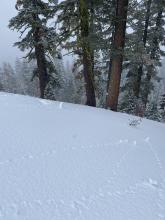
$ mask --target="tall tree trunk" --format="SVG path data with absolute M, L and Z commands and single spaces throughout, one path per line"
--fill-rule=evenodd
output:
M 85 81 L 86 95 L 87 98 L 86 105 L 92 106 L 96 106 L 95 90 L 94 85 L 93 63 L 92 52 L 90 47 L 89 38 L 89 16 L 87 4 L 87 0 L 80 0 L 80 16 L 81 34 L 81 45 L 82 49 L 83 67 L 83 72 Z
M 125 38 L 126 26 L 127 16 L 128 4 L 128 0 L 117 0 L 115 28 L 114 38 L 113 47 L 114 48 L 111 65 L 111 78 L 109 84 L 108 94 L 107 101 L 107 107 L 114 111 L 117 111 L 118 100 L 120 87 L 120 83 L 122 70 L 123 56 L 123 52 L 125 44 Z
M 158 6 L 158 12 L 156 20 L 155 35 L 153 39 L 152 46 L 153 44 L 153 47 L 150 55 L 151 63 L 151 64 L 148 69 L 145 81 L 146 85 L 144 91 L 144 103 L 145 109 L 148 101 L 148 97 L 150 93 L 150 83 L 153 76 L 154 70 L 155 69 L 154 65 L 154 61 L 156 56 L 157 50 L 159 50 L 159 37 L 157 33 L 159 32 L 159 28 L 161 27 L 161 20 L 163 16 L 163 11 L 162 7 Z
M 149 25 L 150 17 L 151 8 L 152 0 L 148 0 L 147 3 L 147 9 L 146 13 L 145 24 L 143 36 L 143 44 L 145 48 L 146 46 L 148 34 L 148 29 Z M 134 88 L 134 94 L 137 99 L 139 98 L 140 92 L 141 82 L 143 74 L 143 64 L 141 64 L 138 69 L 138 73 L 136 82 Z
M 38 43 L 35 47 L 35 53 L 37 61 L 38 72 L 39 76 L 40 95 L 41 98 L 44 98 L 45 94 L 45 90 L 48 80 L 48 76 L 46 64 L 46 60 L 43 46 L 41 46 L 43 45 Z M 38 40 L 38 31 L 36 31 L 35 36 L 36 34 L 35 39 L 38 41 L 36 42 L 40 42 Z
M 111 69 L 112 65 L 112 56 L 110 53 L 110 59 L 108 73 L 107 81 L 106 94 L 106 104 L 108 100 L 109 83 L 111 78 L 111 73 L 112 67 Z M 115 32 L 115 23 L 113 20 L 112 27 L 113 27 L 111 41 L 111 47 L 113 47 L 114 38 Z M 116 0 L 113 0 L 112 3 L 112 7 L 115 9 L 116 7 L 116 2 L 117 4 Z M 116 14 L 115 10 L 114 9 L 114 15 L 113 15 L 115 18 Z
M 92 36 L 93 38 L 94 32 L 94 1 L 92 0 L 90 0 L 90 17 L 89 28 L 91 37 L 89 38 L 91 39 Z M 91 53 L 92 69 L 93 78 L 94 80 L 94 76 L 95 62 L 95 54 L 94 45 L 90 43 Z
M 48 78 L 47 68 L 46 63 L 45 53 L 43 45 L 41 41 L 42 41 L 41 37 L 42 33 L 42 31 L 40 27 L 35 27 L 34 30 L 34 34 L 35 48 L 35 52 L 37 63 L 39 79 L 40 95 L 41 98 L 44 98 L 45 94 L 45 89 L 47 84 Z M 36 14 L 33 15 L 35 21 L 39 23 L 40 21 L 39 16 Z M 33 0 L 33 6 L 36 7 L 37 7 L 37 3 L 36 0 Z

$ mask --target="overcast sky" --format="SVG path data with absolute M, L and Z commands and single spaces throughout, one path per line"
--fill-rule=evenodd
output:
M 14 42 L 18 41 L 19 37 L 19 33 L 15 32 L 17 31 L 12 31 L 8 28 L 8 24 L 10 19 L 17 14 L 15 7 L 16 0 L 1 0 L 0 15 L 0 66 L 5 60 L 5 62 L 9 62 L 12 64 L 14 64 L 15 59 L 23 57 L 23 53 L 16 47 L 13 47 Z M 67 59 L 65 56 L 65 61 L 66 63 L 69 58 L 69 61 L 73 59 L 69 57 Z M 60 2 L 62 0 L 58 1 Z
M 9 19 L 15 15 L 16 15 L 15 4 L 16 0 L 3 0 L 1 1 L 0 14 L 0 64 L 4 61 L 8 61 L 12 63 L 14 63 L 15 58 L 17 57 L 21 57 L 22 55 L 20 51 L 15 47 L 13 47 L 14 42 L 18 40 L 18 34 L 16 31 L 14 32 L 8 29 L 8 25 Z

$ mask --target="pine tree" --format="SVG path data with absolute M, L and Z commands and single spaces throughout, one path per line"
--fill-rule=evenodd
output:
M 17 93 L 20 94 L 32 96 L 37 97 L 39 97 L 40 93 L 39 88 L 38 77 L 34 77 L 34 69 L 35 71 L 37 64 L 36 66 L 36 61 L 27 62 L 27 60 L 26 59 L 20 60 L 21 59 L 16 59 L 15 66 L 16 78 L 18 86 Z
M 157 75 L 157 67 L 161 65 L 160 62 L 162 54 L 163 55 L 165 55 L 165 54 L 162 50 L 161 47 L 164 43 L 165 30 L 164 27 L 165 22 L 163 16 L 164 11 L 165 13 L 165 1 L 163 0 L 157 0 L 159 1 L 155 1 L 153 6 L 155 10 L 154 16 L 155 18 L 154 23 L 155 25 L 151 28 L 151 32 L 149 40 L 150 48 L 148 54 L 149 52 L 150 61 L 148 66 L 146 75 L 145 80 L 144 92 L 143 97 L 143 101 L 145 106 L 147 105 L 149 94 L 150 94 L 153 87 L 152 79 Z
M 48 99 L 55 100 L 61 100 L 60 95 L 61 97 L 61 89 L 64 83 L 64 74 L 65 74 L 63 62 L 61 53 L 59 51 L 57 57 L 55 53 L 53 57 L 52 55 L 52 62 L 54 67 L 55 65 L 56 69 L 53 68 L 51 72 L 51 73 L 48 84 L 47 85 L 45 93 L 45 97 Z
M 79 4 L 80 22 L 80 43 L 82 50 L 82 54 L 83 70 L 85 82 L 86 91 L 87 99 L 86 104 L 90 106 L 96 106 L 95 92 L 94 87 L 94 82 L 93 63 L 93 54 L 90 46 L 89 39 L 89 33 L 90 35 L 89 28 L 90 28 L 89 25 L 89 15 L 88 8 L 87 4 L 88 4 L 86 0 L 80 0 Z
M 14 70 L 10 64 L 11 63 L 4 62 L 2 68 L 0 75 L 1 89 L 5 92 L 13 93 L 17 93 L 18 86 L 16 78 L 16 75 Z
M 110 61 L 111 65 L 110 82 L 107 83 L 109 84 L 108 88 L 107 107 L 114 111 L 117 111 L 118 100 L 119 94 L 120 84 L 122 69 L 123 57 L 123 53 L 125 42 L 126 25 L 127 19 L 128 4 L 128 0 L 117 0 L 116 7 L 115 29 L 114 33 L 113 46 L 113 51 L 112 60 Z
M 99 51 L 103 43 L 101 35 L 102 31 L 100 17 L 103 16 L 102 10 L 103 8 L 102 4 L 107 1 L 97 0 L 89 0 L 91 1 L 83 0 L 75 0 L 71 1 L 68 0 L 61 2 L 58 6 L 59 15 L 57 21 L 60 27 L 59 32 L 59 44 L 63 47 L 61 48 L 67 49 L 70 53 L 74 53 L 76 56 L 76 63 L 75 65 L 83 75 L 84 79 L 84 83 L 86 90 L 86 94 L 87 98 L 86 103 L 87 105 L 96 106 L 96 91 L 95 74 L 96 69 L 95 67 L 97 54 L 101 54 Z
M 49 80 L 49 68 L 52 69 L 52 64 L 49 59 L 45 58 L 53 51 L 55 47 L 55 38 L 56 34 L 54 28 L 48 27 L 48 23 L 49 19 L 53 17 L 52 9 L 53 5 L 51 3 L 52 1 L 45 2 L 41 0 L 18 0 L 16 6 L 18 11 L 18 15 L 11 19 L 9 23 L 9 27 L 13 30 L 18 30 L 21 34 L 21 41 L 14 43 L 17 47 L 24 51 L 29 50 L 28 54 L 26 56 L 29 60 L 36 59 L 37 63 L 37 72 L 39 77 L 40 93 L 40 97 L 44 99 L 45 93 L 45 89 L 47 84 Z
M 126 97 L 128 93 L 132 93 L 132 101 L 136 103 L 134 113 L 138 115 L 142 108 L 145 114 L 145 109 L 147 104 L 149 95 L 153 91 L 156 81 L 160 80 L 158 76 L 158 68 L 160 65 L 161 56 L 164 55 L 160 45 L 163 45 L 164 28 L 163 25 L 162 11 L 164 10 L 163 1 L 156 1 L 152 0 L 144 1 L 138 1 L 136 0 L 131 2 L 130 6 L 132 7 L 131 12 L 128 16 L 129 24 L 130 28 L 132 28 L 132 32 L 126 35 L 126 45 L 125 49 L 126 53 L 124 67 L 127 73 L 126 81 L 122 90 Z M 129 103 L 126 104 L 129 105 Z
M 0 91 L 3 91 L 3 87 L 2 83 L 3 77 L 3 72 L 0 66 Z
M 164 93 L 161 97 L 160 104 L 158 105 L 160 105 L 159 109 L 160 113 L 160 120 L 163 122 L 165 122 L 165 95 Z
M 146 48 L 146 43 L 147 43 L 149 27 L 151 14 L 151 10 L 152 0 L 148 0 L 147 2 L 144 2 L 144 6 L 146 9 L 145 17 L 144 28 L 142 39 L 142 48 Z M 141 84 L 143 73 L 143 61 L 139 66 L 137 72 L 137 79 L 135 79 L 136 83 L 134 83 L 134 93 L 136 98 L 139 99 L 140 94 L 140 90 Z M 141 25 L 143 24 L 141 20 Z
M 160 108 L 161 110 L 165 110 L 165 94 L 163 94 L 161 98 L 160 104 Z
M 155 101 L 151 101 L 151 102 L 147 104 L 145 113 L 145 117 L 152 120 L 160 121 L 161 119 L 161 115 L 160 115 L 157 103 Z

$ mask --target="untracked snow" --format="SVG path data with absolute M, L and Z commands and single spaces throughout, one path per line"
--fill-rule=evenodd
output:
M 135 120 L 135 117 L 119 113 L 77 105 L 55 102 L 11 94 L 0 93 L 0 220 L 119 220 L 161 220 L 165 219 L 165 125 L 156 122 L 143 119 L 137 126 L 130 126 L 130 120 Z

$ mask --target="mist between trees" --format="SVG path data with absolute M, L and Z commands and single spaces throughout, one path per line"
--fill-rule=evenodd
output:
M 5 91 L 55 100 L 84 104 L 95 107 L 100 107 L 136 115 L 159 121 L 165 121 L 165 68 L 161 67 L 165 63 L 163 62 L 165 39 L 165 22 L 164 18 L 165 12 L 165 0 L 95 0 L 67 0 L 60 2 L 51 0 L 47 1 L 35 0 L 17 0 L 16 7 L 18 14 L 9 21 L 9 28 L 20 32 L 21 38 L 15 44 L 21 51 L 28 51 L 25 58 L 21 60 L 16 60 L 14 70 L 10 64 L 4 63 L 0 71 L 0 84 L 1 90 Z M 73 64 L 64 68 L 63 61 L 63 51 L 74 57 Z

